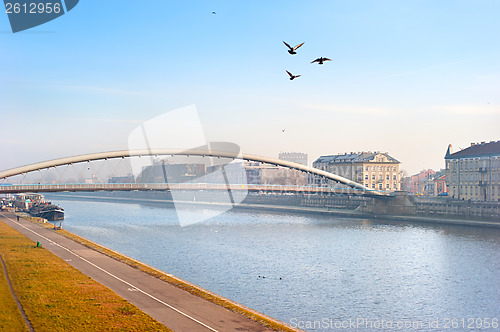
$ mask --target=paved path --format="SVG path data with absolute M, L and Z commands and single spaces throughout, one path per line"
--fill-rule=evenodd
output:
M 273 331 L 249 319 L 180 289 L 148 274 L 82 245 L 61 235 L 54 231 L 40 226 L 21 218 L 19 223 L 13 213 L 0 212 L 0 220 L 4 222 L 34 241 L 38 241 L 47 249 L 67 262 L 74 267 L 110 289 L 158 321 L 175 331 Z

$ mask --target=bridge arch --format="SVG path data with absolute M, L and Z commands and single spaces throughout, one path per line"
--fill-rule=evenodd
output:
M 335 174 L 301 164 L 268 157 L 242 153 L 236 156 L 234 152 L 220 151 L 208 149 L 193 149 L 189 150 L 181 149 L 155 149 L 147 150 L 143 149 L 141 150 L 125 150 L 104 152 L 80 155 L 56 159 L 32 164 L 14 168 L 0 172 L 0 179 L 4 179 L 10 177 L 40 170 L 60 166 L 92 161 L 118 158 L 148 156 L 169 155 L 179 155 L 216 157 L 261 162 L 273 165 L 294 169 L 326 178 L 346 185 L 352 188 L 369 192 L 376 195 L 378 191 L 366 187 L 361 184 Z

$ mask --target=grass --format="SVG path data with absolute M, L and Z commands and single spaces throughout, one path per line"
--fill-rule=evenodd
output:
M 24 321 L 13 297 L 10 291 L 4 271 L 2 266 L 0 266 L 0 314 L 0 331 L 28 331 L 28 327 L 26 325 Z
M 216 294 L 169 274 L 154 268 L 134 259 L 126 256 L 110 249 L 97 244 L 63 229 L 60 229 L 56 232 L 97 251 L 149 274 L 171 284 L 192 294 L 207 300 L 246 317 L 272 329 L 278 331 L 298 331 L 268 316 L 262 314 L 252 309 L 230 300 L 224 298 Z M 47 228 L 54 228 L 53 224 L 40 222 L 40 220 L 32 220 L 35 222 Z
M 0 254 L 5 262 L 12 286 L 27 316 L 36 331 L 65 331 L 69 330 L 82 331 L 169 331 L 170 330 L 107 288 L 77 270 L 44 248 L 37 248 L 35 243 L 4 223 L 0 221 Z M 28 331 L 11 295 L 2 269 L 0 276 L 0 330 Z

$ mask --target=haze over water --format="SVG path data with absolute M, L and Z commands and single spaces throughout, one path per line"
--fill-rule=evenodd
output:
M 295 326 L 308 330 L 329 330 L 336 323 L 352 320 L 407 322 L 419 322 L 410 330 L 432 330 L 427 324 L 431 321 L 439 321 L 439 326 L 435 330 L 443 330 L 447 322 L 451 325 L 451 318 L 466 325 L 472 319 L 500 319 L 500 229 L 426 224 L 395 223 L 379 221 L 252 211 L 231 211 L 206 222 L 180 228 L 173 208 L 132 204 L 53 200 L 65 208 L 67 217 L 62 226 L 72 232 L 125 254 Z

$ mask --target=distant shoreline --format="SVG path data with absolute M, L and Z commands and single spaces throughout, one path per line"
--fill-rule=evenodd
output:
M 255 204 L 241 203 L 232 208 L 236 210 L 253 210 L 257 209 L 265 211 L 312 214 L 327 215 L 346 218 L 371 219 L 376 220 L 384 220 L 400 222 L 408 222 L 434 224 L 472 226 L 500 228 L 500 222 L 490 221 L 481 221 L 467 220 L 455 218 L 442 218 L 430 216 L 404 215 L 377 215 L 361 212 L 355 210 L 312 207 L 262 204 Z M 86 195 L 73 195 L 55 194 L 51 193 L 47 196 L 54 197 L 59 197 L 70 200 L 97 201 L 104 202 L 127 203 L 140 203 L 164 205 L 174 207 L 174 202 L 171 200 L 143 198 L 110 197 Z M 186 201 L 181 204 L 192 205 L 202 205 L 209 208 L 213 203 L 190 202 Z M 220 206 L 224 203 L 216 203 Z

